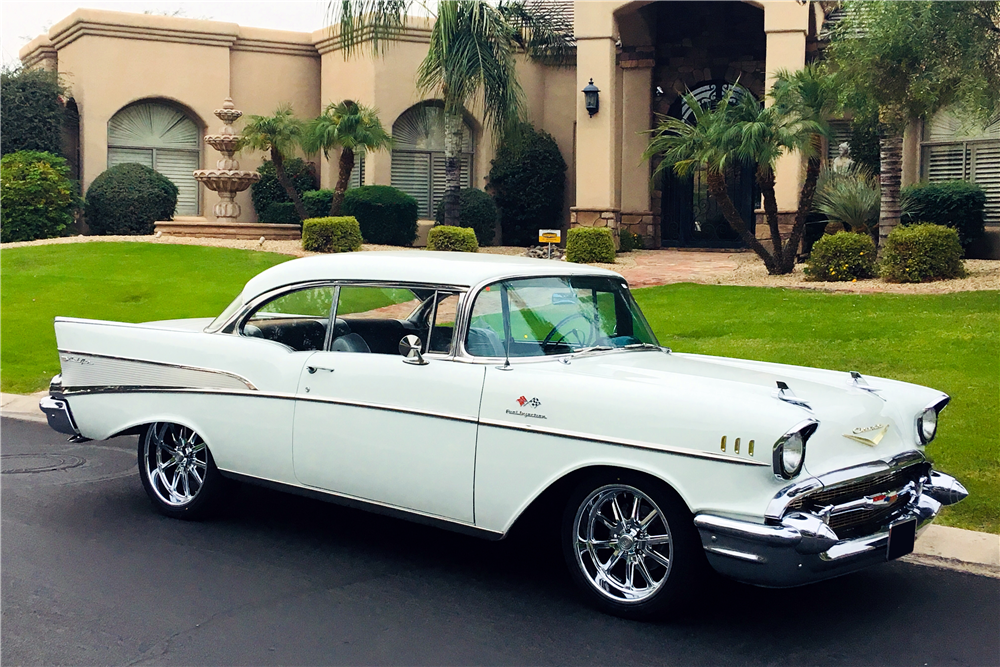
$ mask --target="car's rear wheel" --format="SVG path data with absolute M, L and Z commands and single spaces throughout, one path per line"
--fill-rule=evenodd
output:
M 173 423 L 160 422 L 149 425 L 139 439 L 138 450 L 138 465 L 143 485 L 153 505 L 163 514 L 174 518 L 195 519 L 203 518 L 218 505 L 225 481 L 216 467 L 207 445 L 198 433 L 188 427 Z
M 624 473 L 591 478 L 580 484 L 570 498 L 564 515 L 562 537 L 564 554 L 573 579 L 591 602 L 608 613 L 631 618 L 648 618 L 664 615 L 684 604 L 703 571 L 704 559 L 690 513 L 676 494 L 665 485 L 642 475 Z

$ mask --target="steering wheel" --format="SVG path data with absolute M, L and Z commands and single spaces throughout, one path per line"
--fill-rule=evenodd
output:
M 580 329 L 574 328 L 562 334 L 562 341 L 566 341 L 571 334 L 575 334 L 577 344 L 581 346 L 586 345 L 589 340 L 595 338 L 595 324 L 581 312 L 574 312 L 559 321 L 550 331 L 541 342 L 539 346 L 544 347 L 552 342 L 553 337 L 557 334 L 563 325 L 575 319 L 582 319 L 587 323 L 589 331 L 586 336 Z

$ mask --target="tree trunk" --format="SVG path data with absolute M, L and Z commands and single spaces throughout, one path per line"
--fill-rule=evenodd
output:
M 272 147 L 270 152 L 272 161 L 275 167 L 276 175 L 279 181 L 294 204 L 296 212 L 300 219 L 300 221 L 304 221 L 307 217 L 304 205 L 299 194 L 295 189 L 284 169 L 283 158 L 279 151 Z
M 710 172 L 706 175 L 710 194 L 716 199 L 725 218 L 730 225 L 740 236 L 743 240 L 764 262 L 770 275 L 777 272 L 773 258 L 764 246 L 749 232 L 745 223 L 729 197 L 724 175 L 720 172 Z
M 765 215 L 772 238 L 772 260 L 777 267 L 780 263 L 782 246 L 775 190 L 775 172 L 766 165 L 761 165 L 756 171 L 756 179 L 761 191 Z
M 444 200 L 444 225 L 460 226 L 460 214 L 459 191 L 461 187 L 461 171 L 460 156 L 462 145 L 462 116 L 460 110 L 458 113 L 445 113 L 445 166 L 446 186 Z
M 355 165 L 355 155 L 353 150 L 345 147 L 342 150 L 339 161 L 338 179 L 331 202 L 330 215 L 335 217 L 340 215 L 345 193 L 349 183 L 350 176 Z
M 880 172 L 881 200 L 879 223 L 879 244 L 878 253 L 881 258 L 886 237 L 900 223 L 900 207 L 899 196 L 901 180 L 902 145 L 902 136 L 895 131 L 887 130 L 880 140 L 881 174 Z
M 812 209 L 812 205 L 821 168 L 821 163 L 818 157 L 808 159 L 805 179 L 800 190 L 798 207 L 790 238 L 788 244 L 783 250 L 779 260 L 779 267 L 783 273 L 791 273 L 794 268 L 795 260 L 804 231 L 807 217 Z

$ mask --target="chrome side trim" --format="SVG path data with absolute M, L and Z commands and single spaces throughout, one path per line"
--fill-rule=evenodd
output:
M 447 420 L 473 423 L 477 423 L 478 419 L 474 416 L 467 416 L 428 410 L 422 410 L 361 401 L 351 401 L 340 399 L 305 396 L 299 395 L 292 398 L 301 401 L 334 404 L 343 406 L 365 408 L 383 411 L 426 416 Z
M 762 563 L 766 562 L 765 557 L 755 554 L 747 553 L 721 547 L 705 547 L 705 551 L 712 553 L 755 563 Z
M 75 357 L 84 360 L 88 357 L 155 366 L 161 368 L 207 373 L 226 377 L 237 381 L 245 386 L 250 390 L 256 391 L 257 387 L 245 377 L 224 370 L 163 362 L 144 359 L 62 349 L 58 349 L 61 365 L 65 362 L 71 363 L 66 357 Z M 72 386 L 67 381 L 66 372 L 67 368 L 63 365 L 62 381 L 64 386 Z
M 503 539 L 507 534 L 483 528 L 467 523 L 396 506 L 316 488 L 307 487 L 250 476 L 227 470 L 220 470 L 223 476 L 237 480 L 275 490 L 294 494 L 322 501 L 371 512 L 494 541 Z
M 522 424 L 490 419 L 479 419 L 481 425 L 528 432 L 586 441 L 662 452 L 697 458 L 702 458 L 744 465 L 769 467 L 771 464 L 749 459 L 665 445 L 604 435 L 596 435 L 562 429 L 536 426 L 529 424 Z

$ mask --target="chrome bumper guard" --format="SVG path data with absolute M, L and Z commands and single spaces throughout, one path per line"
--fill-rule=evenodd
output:
M 61 393 L 61 377 L 57 374 L 50 384 L 50 396 L 41 399 L 39 406 L 40 410 L 46 415 L 48 425 L 57 432 L 78 437 L 80 433 L 75 424 L 68 403 Z
M 916 482 L 908 484 L 898 493 L 909 495 L 908 501 L 871 534 L 842 540 L 828 524 L 832 507 L 821 513 L 790 511 L 779 520 L 765 524 L 708 514 L 698 514 L 693 521 L 699 531 L 708 560 L 714 569 L 726 576 L 742 582 L 769 587 L 791 587 L 831 578 L 888 560 L 890 530 L 892 526 L 915 520 L 918 534 L 934 519 L 942 506 L 959 502 L 969 494 L 955 478 L 931 470 Z M 855 507 L 872 500 L 863 498 L 843 506 Z

